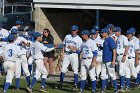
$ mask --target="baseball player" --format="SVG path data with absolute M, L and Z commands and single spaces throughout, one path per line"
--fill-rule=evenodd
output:
M 133 29 L 129 29 L 126 34 L 129 42 L 128 58 L 128 64 L 126 70 L 127 68 L 127 72 L 131 73 L 129 75 L 130 78 L 131 74 L 134 78 L 135 80 L 135 87 L 137 87 L 138 86 L 137 75 L 138 74 L 137 67 L 139 65 L 138 58 L 138 52 L 139 46 L 139 42 L 138 38 L 137 41 L 134 37 L 133 39 L 133 33 L 134 33 Z M 130 91 L 129 90 L 130 86 L 130 79 L 129 77 L 128 80 L 129 81 L 127 85 L 126 86 L 126 90 Z
M 125 83 L 125 78 L 126 80 L 126 85 L 128 82 L 128 78 L 130 78 L 129 73 L 128 74 L 126 68 L 125 70 L 127 63 L 126 64 L 128 57 L 128 55 L 129 45 L 127 37 L 123 35 L 121 35 L 122 29 L 119 27 L 115 27 L 115 31 L 114 29 L 115 33 L 115 35 L 118 37 L 117 42 L 117 61 L 119 65 L 119 69 L 120 81 L 121 92 L 126 92 L 124 91 Z
M 105 40 L 103 44 L 103 61 L 101 67 L 102 71 L 101 72 L 102 86 L 102 93 L 104 93 L 106 87 L 105 87 L 106 85 L 106 83 L 107 81 L 109 75 L 113 81 L 113 84 L 115 89 L 115 93 L 118 93 L 117 80 L 116 81 L 115 66 L 116 55 L 116 51 L 115 47 L 116 48 L 114 40 L 109 36 L 109 30 L 105 28 L 101 30 L 102 35 L 105 39 Z
M 95 41 L 96 43 L 97 48 L 98 46 L 98 54 L 96 60 L 96 75 L 98 80 L 99 78 L 99 76 L 101 72 L 101 68 L 102 58 L 102 51 L 103 53 L 102 49 L 103 51 L 103 46 L 104 38 L 100 38 L 102 37 L 98 36 L 97 31 L 96 29 L 92 29 L 91 32 L 91 39 Z
M 11 33 L 12 28 L 13 29 L 17 29 L 18 32 L 18 28 L 20 28 L 22 23 L 21 20 L 16 20 L 15 25 L 16 26 L 13 26 L 9 32 Z
M 0 22 L 0 47 L 1 47 L 7 43 L 8 42 L 4 42 L 8 39 L 5 39 L 8 37 L 9 33 L 7 30 L 2 28 L 2 24 Z M 2 71 L 3 71 L 2 64 L 0 62 L 0 76 Z
M 139 65 L 137 67 L 138 74 L 137 74 L 137 80 L 139 83 L 140 84 L 140 59 L 139 59 Z M 135 36 L 136 31 L 134 27 L 131 27 L 130 29 L 133 30 L 133 39 L 135 39 L 136 42 L 140 42 L 140 41 L 137 40 L 140 40 Z M 139 49 L 138 53 L 139 53 L 139 57 L 140 57 L 140 48 Z M 138 35 L 139 38 L 139 35 Z M 140 46 L 139 46 L 140 47 Z
M 139 44 L 139 52 L 138 50 L 139 56 L 139 65 L 138 72 L 139 70 L 137 77 L 139 85 L 140 88 L 140 34 L 138 34 Z
M 63 52 L 64 59 L 63 57 L 62 67 L 60 75 L 60 88 L 62 88 L 63 84 L 63 79 L 64 81 L 65 74 L 69 65 L 70 64 L 71 64 L 74 74 L 74 88 L 77 89 L 78 79 L 78 68 L 79 64 L 78 59 L 78 51 L 82 43 L 82 39 L 77 35 L 78 30 L 78 26 L 74 25 L 73 25 L 70 30 L 71 32 L 71 34 L 66 35 L 63 42 L 64 46 L 63 50 L 64 54 Z
M 92 28 L 96 30 L 96 32 L 97 38 L 101 38 L 99 33 L 100 31 L 100 27 L 95 25 L 95 26 Z
M 117 36 L 116 38 L 114 31 L 115 27 L 113 24 L 112 24 L 108 24 L 106 28 L 109 30 L 109 36 L 112 37 L 115 42 L 116 45 Z M 107 79 L 107 83 L 109 83 L 108 85 L 110 85 L 106 87 L 109 89 L 113 86 L 113 83 L 111 82 L 113 82 L 109 76 L 109 82 L 108 81 Z M 117 68 L 116 70 L 117 71 L 118 71 L 118 67 L 117 67 L 118 65 L 117 63 L 115 68 Z
M 109 30 L 109 36 L 112 37 L 116 44 L 117 37 L 116 37 L 114 32 L 115 26 L 112 24 L 108 24 L 106 28 Z
M 82 54 L 81 69 L 81 73 L 80 71 L 81 76 L 80 91 L 79 93 L 83 93 L 85 84 L 86 83 L 87 75 L 88 74 L 89 74 L 92 84 L 92 93 L 96 93 L 96 79 L 95 75 L 96 76 L 95 72 L 95 68 L 97 53 L 97 47 L 95 42 L 90 38 L 90 34 L 88 30 L 83 30 L 81 34 L 82 35 L 82 39 L 84 40 L 81 46 L 81 50 L 80 48 Z
M 3 65 L 6 72 L 7 72 L 6 79 L 4 86 L 4 88 L 3 92 L 6 93 L 9 87 L 12 83 L 12 80 L 14 76 L 15 70 L 16 65 L 15 67 L 17 59 L 17 57 L 18 57 L 22 56 L 20 54 L 20 50 L 18 46 L 14 44 L 15 37 L 11 34 L 9 34 L 8 38 L 9 44 L 8 44 L 4 46 L 3 46 L 2 50 L 3 48 L 3 55 L 2 53 L 4 60 L 4 61 Z
M 0 22 L 0 36 L 1 40 L 3 38 L 5 38 L 9 36 L 9 33 L 6 29 L 2 28 L 2 24 Z
M 45 90 L 45 83 L 48 73 L 46 68 L 45 67 L 43 59 L 44 59 L 42 52 L 42 51 L 47 52 L 54 50 L 54 47 L 50 48 L 45 47 L 42 43 L 40 43 L 42 37 L 40 36 L 43 35 L 38 32 L 35 32 L 34 34 L 35 42 L 32 43 L 31 48 L 31 53 L 33 57 L 34 61 L 36 65 L 35 74 L 32 80 L 30 87 L 27 87 L 28 91 L 31 93 L 32 93 L 32 89 L 37 80 L 38 79 L 39 79 L 42 74 L 42 82 L 40 91 L 43 92 L 47 92 L 47 90 Z
M 15 42 L 14 43 L 15 45 L 20 46 L 20 48 L 21 58 L 16 59 L 18 60 L 16 63 L 16 69 L 15 73 L 16 81 L 16 88 L 18 91 L 20 84 L 20 80 L 21 70 L 21 66 L 23 69 L 24 73 L 25 73 L 28 86 L 30 85 L 30 74 L 28 68 L 28 64 L 26 55 L 27 49 L 26 51 L 26 46 L 29 46 L 30 45 L 26 39 L 22 37 L 18 36 L 17 35 L 18 30 L 16 29 L 12 29 L 11 31 L 11 35 L 12 33 L 16 38 Z
M 27 55 L 28 63 L 28 67 L 30 74 L 31 75 L 33 71 L 32 68 L 33 70 L 33 57 L 31 55 L 30 47 L 27 47 Z M 34 36 L 33 38 L 34 31 L 29 31 L 28 34 L 27 38 L 28 36 L 28 41 L 31 45 L 34 41 Z

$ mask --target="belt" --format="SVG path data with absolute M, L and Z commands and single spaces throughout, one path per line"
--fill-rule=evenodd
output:
M 25 54 L 20 54 L 23 55 L 27 55 Z
M 92 59 L 92 57 L 88 57 L 86 58 L 81 58 L 84 59 Z
M 124 55 L 122 54 L 117 54 L 117 56 Z
M 64 52 L 68 55 L 73 53 L 77 53 L 75 52 Z
M 43 61 L 43 58 L 38 58 L 40 59 L 36 59 L 34 60 L 38 60 L 42 59 Z
M 7 60 L 5 61 L 9 61 L 15 63 L 16 61 Z
M 128 59 L 132 59 L 136 57 L 128 57 Z

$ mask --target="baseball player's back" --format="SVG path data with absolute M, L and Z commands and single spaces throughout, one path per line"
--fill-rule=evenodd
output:
M 17 55 L 21 55 L 19 51 L 20 51 L 19 47 L 17 45 L 13 44 L 8 44 L 3 47 L 4 52 L 3 56 L 4 54 L 4 60 L 6 61 L 7 60 L 12 61 L 16 61 L 17 57 Z
M 28 42 L 24 37 L 20 37 L 18 36 L 15 41 L 15 43 L 14 41 L 15 45 L 20 46 L 20 49 L 22 54 L 26 54 L 26 50 L 27 52 L 26 47 L 23 43 L 28 43 Z
M 3 48 L 3 55 L 4 61 L 3 65 L 6 72 L 7 72 L 6 79 L 4 86 L 4 91 L 2 92 L 6 93 L 8 89 L 12 82 L 12 80 L 14 76 L 14 74 L 16 70 L 15 68 L 16 64 L 17 58 L 21 56 L 20 54 L 20 50 L 19 47 L 14 44 L 15 37 L 14 37 L 11 33 L 8 37 L 9 44 L 8 44 L 4 46 L 3 46 L 2 50 Z
M 42 51 L 47 52 L 51 51 L 55 48 L 51 47 L 53 48 L 48 48 L 46 47 L 41 43 L 37 41 L 33 43 L 32 42 L 31 49 L 31 54 L 32 54 L 34 59 L 43 59 L 44 57 L 42 53 Z

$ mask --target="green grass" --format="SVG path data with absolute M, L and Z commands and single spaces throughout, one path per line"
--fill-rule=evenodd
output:
M 65 82 L 64 85 L 63 89 L 54 89 L 54 86 L 58 84 L 58 82 L 47 81 L 47 88 L 49 91 L 49 93 L 77 93 L 75 92 L 74 92 L 73 87 L 73 83 L 69 82 Z M 28 93 L 26 89 L 26 87 L 27 85 L 25 80 L 23 79 L 21 79 L 20 84 L 20 90 L 18 91 L 14 91 L 11 89 L 15 86 L 14 81 L 13 79 L 13 85 L 9 88 L 7 93 Z M 40 81 L 36 83 L 33 89 L 35 91 L 32 93 L 42 93 L 40 92 L 39 91 L 41 82 L 40 84 Z M 4 79 L 2 76 L 0 79 L 0 93 L 2 93 L 3 89 Z M 130 89 L 132 90 L 128 93 L 140 93 L 140 89 L 138 90 L 134 90 Z M 90 93 L 91 89 L 90 88 L 86 88 L 84 92 L 85 93 Z M 111 91 L 107 91 L 107 93 L 113 93 L 112 90 L 113 92 L 113 87 Z M 99 87 L 97 91 L 100 91 L 100 89 Z

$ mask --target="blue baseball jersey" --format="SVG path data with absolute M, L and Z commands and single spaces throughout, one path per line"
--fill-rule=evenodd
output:
M 111 62 L 113 58 L 113 49 L 117 48 L 116 47 L 115 42 L 111 37 L 107 37 L 109 38 L 106 38 L 104 43 L 103 44 L 103 62 Z

